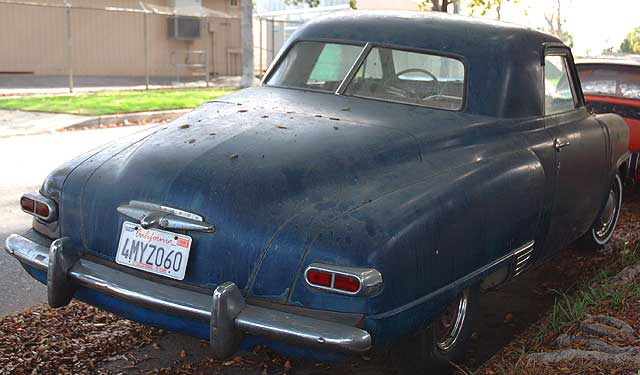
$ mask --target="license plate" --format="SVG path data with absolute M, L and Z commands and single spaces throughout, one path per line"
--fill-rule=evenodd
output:
M 190 236 L 154 229 L 144 229 L 138 224 L 124 221 L 116 256 L 116 263 L 137 269 L 183 281 L 185 274 L 192 240 Z

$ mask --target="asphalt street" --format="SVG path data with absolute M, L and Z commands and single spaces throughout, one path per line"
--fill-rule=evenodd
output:
M 5 238 L 12 233 L 22 233 L 30 227 L 31 218 L 20 210 L 18 204 L 20 196 L 25 192 L 36 191 L 49 173 L 58 166 L 74 157 L 110 141 L 147 128 L 149 126 L 134 126 L 118 128 L 54 133 L 42 135 L 4 138 L 0 139 L 0 242 L 2 249 L 0 253 L 0 316 L 19 311 L 37 304 L 46 303 L 46 290 L 44 286 L 35 281 L 20 267 L 18 262 L 4 251 Z

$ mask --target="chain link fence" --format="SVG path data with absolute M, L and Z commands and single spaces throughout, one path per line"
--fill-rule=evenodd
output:
M 71 2 L 51 0 L 47 3 L 0 0 L 0 88 L 67 88 L 72 92 L 79 87 L 118 87 L 151 88 L 185 86 L 208 86 L 210 82 L 237 84 L 237 80 L 225 77 L 241 75 L 241 51 L 239 9 L 221 10 L 203 8 L 193 14 L 178 14 L 171 8 L 130 0 L 113 0 L 115 6 L 96 7 L 97 1 Z
M 277 54 L 291 34 L 297 30 L 304 22 L 299 21 L 281 20 L 270 17 L 256 17 L 253 22 L 254 32 L 254 67 L 258 77 L 262 77 L 271 63 L 277 55 Z

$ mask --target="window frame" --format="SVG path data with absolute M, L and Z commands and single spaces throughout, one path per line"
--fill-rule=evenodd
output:
M 573 111 L 580 108 L 584 107 L 584 103 L 583 94 L 580 85 L 577 70 L 570 51 L 569 48 L 562 45 L 545 45 L 542 60 L 542 88 L 541 92 L 542 98 L 542 112 L 544 117 L 559 115 Z M 573 108 L 564 111 L 552 113 L 547 113 L 546 106 L 546 76 L 545 74 L 546 58 L 552 56 L 561 56 L 563 66 L 566 73 L 574 105 Z
M 275 64 L 271 65 L 259 84 L 263 86 L 331 94 L 339 96 L 345 96 L 370 100 L 407 105 L 415 107 L 442 110 L 450 112 L 464 112 L 467 106 L 469 78 L 469 64 L 465 57 L 459 54 L 394 44 L 366 42 L 327 38 L 310 38 L 297 40 L 289 45 L 279 53 L 275 60 Z M 407 52 L 411 52 L 455 59 L 463 64 L 464 77 L 462 97 L 462 102 L 460 108 L 455 110 L 386 99 L 345 94 L 346 89 L 353 79 L 373 48 L 383 48 Z M 337 88 L 333 93 L 327 91 L 304 88 L 292 87 L 268 84 L 274 73 L 280 66 L 292 48 L 297 44 L 303 42 L 313 42 L 337 44 L 363 47 L 358 56 Z

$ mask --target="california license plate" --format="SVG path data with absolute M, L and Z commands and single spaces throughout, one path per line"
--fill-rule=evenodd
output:
M 189 236 L 156 229 L 144 229 L 139 224 L 124 222 L 119 242 L 116 258 L 116 263 L 137 269 L 179 280 L 184 280 L 192 240 Z

